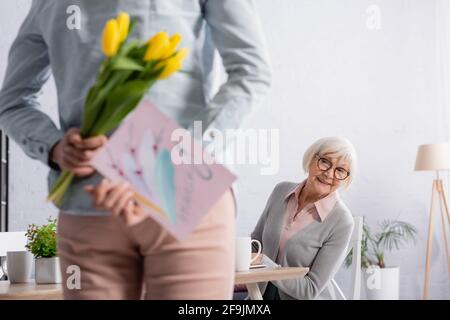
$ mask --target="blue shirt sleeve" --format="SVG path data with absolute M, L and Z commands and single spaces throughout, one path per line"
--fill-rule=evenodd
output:
M 49 116 L 39 110 L 40 105 L 37 98 L 43 86 L 50 76 L 51 72 L 47 46 L 42 37 L 37 19 L 37 14 L 39 6 L 34 2 L 11 47 L 8 58 L 8 65 L 2 88 L 0 92 L 0 126 L 11 139 L 18 143 L 27 155 L 34 159 L 37 159 L 49 166 L 48 156 L 53 145 L 63 137 L 64 133 L 59 130 Z
M 222 59 L 224 68 L 228 77 L 217 93 L 212 99 L 206 109 L 196 118 L 202 121 L 203 130 L 209 129 L 210 136 L 206 137 L 207 141 L 214 141 L 214 130 L 222 132 L 226 129 L 236 129 L 241 126 L 243 118 L 262 102 L 270 87 L 271 81 L 271 69 L 269 57 L 260 23 L 253 0 L 208 0 L 205 4 L 204 15 L 210 31 L 212 40 Z

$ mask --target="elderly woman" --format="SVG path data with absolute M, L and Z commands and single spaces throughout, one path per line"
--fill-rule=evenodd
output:
M 256 262 L 272 266 L 280 265 L 284 267 L 310 267 L 309 271 L 305 278 L 276 281 L 263 284 L 261 288 L 265 299 L 308 299 L 325 298 L 322 292 L 337 271 L 344 259 L 351 235 L 354 222 L 350 211 L 339 197 L 338 188 L 350 186 L 355 174 L 357 162 L 354 148 L 348 140 L 338 137 L 322 138 L 310 146 L 304 155 L 303 162 L 303 167 L 308 176 L 306 180 L 300 183 L 282 182 L 275 187 L 267 202 L 266 206 L 251 236 L 261 242 L 263 246 L 263 254 L 261 260 Z

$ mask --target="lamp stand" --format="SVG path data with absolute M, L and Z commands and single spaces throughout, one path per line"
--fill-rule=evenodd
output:
M 448 275 L 450 279 L 450 260 L 448 239 L 447 232 L 447 227 L 450 226 L 450 217 L 449 208 L 446 195 L 445 189 L 442 181 L 439 177 L 439 172 L 437 172 L 437 178 L 433 181 L 432 192 L 431 205 L 429 218 L 428 235 L 427 246 L 426 259 L 425 272 L 423 294 L 423 299 L 427 300 L 429 295 L 429 284 L 430 268 L 432 248 L 432 240 L 434 225 L 434 208 L 435 206 L 436 194 L 439 198 L 442 224 L 444 241 L 447 261 Z M 447 222 L 445 221 L 447 218 Z

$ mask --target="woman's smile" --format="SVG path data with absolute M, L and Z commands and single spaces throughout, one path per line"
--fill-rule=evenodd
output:
M 329 186 L 333 185 L 330 183 L 325 182 L 325 179 L 321 179 L 318 175 L 316 178 L 317 182 L 318 181 L 322 184 Z

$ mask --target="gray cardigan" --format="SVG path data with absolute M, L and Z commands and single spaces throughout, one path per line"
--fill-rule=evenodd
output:
M 281 266 L 290 267 L 309 267 L 310 271 L 304 278 L 276 281 L 272 283 L 278 287 L 280 299 L 297 299 L 301 300 L 326 298 L 323 291 L 340 267 L 345 257 L 347 247 L 351 238 L 354 222 L 350 211 L 340 199 L 323 222 L 315 221 L 305 227 L 290 238 L 286 244 L 285 254 L 281 258 Z M 251 236 L 254 239 L 261 241 L 263 248 L 262 253 L 275 262 L 278 252 L 283 218 L 288 200 L 284 198 L 298 183 L 282 182 L 277 184 L 269 198 L 265 208 Z M 267 283 L 260 283 L 261 292 L 265 291 Z

